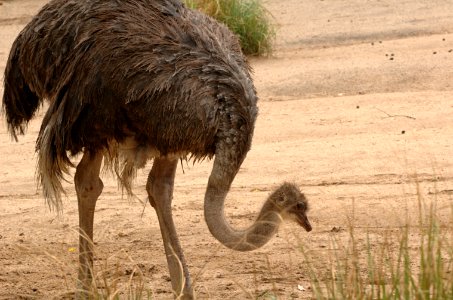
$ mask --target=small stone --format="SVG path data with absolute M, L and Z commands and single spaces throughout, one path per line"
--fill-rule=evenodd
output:
M 331 230 L 331 232 L 339 232 L 343 230 L 341 229 L 343 228 L 334 226 Z
M 402 129 L 401 134 L 405 134 L 405 130 L 403 130 Z
M 153 273 L 157 271 L 156 266 L 155 265 L 151 265 L 153 266 L 149 267 L 148 272 Z
M 129 268 L 125 270 L 125 275 L 129 275 L 128 276 L 132 274 L 133 270 Z
M 157 288 L 156 291 L 157 294 L 164 294 L 168 293 L 167 290 L 161 288 Z
M 436 50 L 435 52 L 434 50 L 433 55 L 437 54 Z

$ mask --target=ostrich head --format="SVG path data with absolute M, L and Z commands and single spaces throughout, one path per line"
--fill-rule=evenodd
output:
M 294 184 L 285 182 L 276 190 L 269 196 L 268 200 L 274 204 L 276 211 L 280 214 L 283 219 L 293 219 L 308 232 L 312 230 L 312 227 L 308 219 L 306 214 L 309 208 L 307 199 L 304 194 L 300 192 L 299 188 Z

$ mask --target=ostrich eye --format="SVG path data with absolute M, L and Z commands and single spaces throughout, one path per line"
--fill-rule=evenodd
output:
M 296 209 L 299 210 L 305 210 L 305 204 L 300 202 L 296 204 Z
M 283 196 L 278 197 L 276 201 L 279 205 L 283 205 L 285 203 L 286 199 L 286 197 L 282 195 Z

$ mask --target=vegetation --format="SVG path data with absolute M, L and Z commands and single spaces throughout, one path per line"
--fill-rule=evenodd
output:
M 339 241 L 332 240 L 333 253 L 329 260 L 321 259 L 324 263 L 328 261 L 329 271 L 323 273 L 320 268 L 314 266 L 315 260 L 320 260 L 319 254 L 313 257 L 308 249 L 303 249 L 308 264 L 313 295 L 317 299 L 415 299 L 419 300 L 430 299 L 453 299 L 453 248 L 451 242 L 453 214 L 448 224 L 442 225 L 436 213 L 436 207 L 434 203 L 424 209 L 423 200 L 419 192 L 418 196 L 419 206 L 419 216 L 418 225 L 414 227 L 407 225 L 394 231 L 394 235 L 389 234 L 382 239 L 371 238 L 371 233 L 367 235 L 366 241 L 360 241 L 355 237 L 353 223 L 349 228 L 349 241 L 346 246 L 340 246 Z
M 314 299 L 347 299 L 382 300 L 405 299 L 427 300 L 453 299 L 453 208 L 449 216 L 436 207 L 436 199 L 431 203 L 427 203 L 418 191 L 418 218 L 414 220 L 406 219 L 402 227 L 369 229 L 366 238 L 359 237 L 357 224 L 354 224 L 354 211 L 350 216 L 348 229 L 344 232 L 332 234 L 330 246 L 323 251 L 309 249 L 309 245 L 299 244 L 305 257 L 302 267 L 310 282 L 305 297 L 311 292 Z M 123 248 L 114 254 L 96 253 L 97 258 L 92 289 L 88 293 L 88 299 L 152 299 L 156 298 L 151 289 L 152 281 L 145 265 L 135 263 Z M 239 282 L 235 282 L 243 292 L 244 298 L 265 299 L 279 299 L 278 284 L 273 282 L 273 289 L 263 291 L 255 277 L 255 290 L 250 291 Z M 74 271 L 77 267 L 77 260 L 67 261 L 53 254 L 45 253 L 46 257 L 52 258 L 61 269 L 63 276 L 71 275 L 65 280 L 68 291 L 72 290 L 76 275 Z M 272 278 L 273 268 L 266 257 L 268 277 Z M 78 251 L 72 247 L 68 249 L 71 258 Z M 54 252 L 59 254 L 64 251 L 57 248 Z M 31 254 L 41 251 L 29 249 Z
M 202 11 L 228 26 L 240 39 L 243 52 L 248 55 L 269 55 L 272 50 L 272 43 L 275 37 L 275 28 L 271 22 L 269 12 L 264 8 L 259 0 L 185 0 L 185 4 L 192 8 Z

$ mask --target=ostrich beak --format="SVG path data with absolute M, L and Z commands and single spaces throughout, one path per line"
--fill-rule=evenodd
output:
M 308 232 L 310 232 L 312 229 L 312 227 L 305 213 L 301 214 L 298 214 L 296 219 L 299 224 L 300 225 Z

